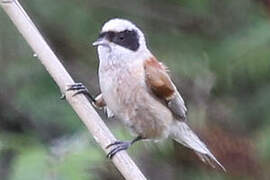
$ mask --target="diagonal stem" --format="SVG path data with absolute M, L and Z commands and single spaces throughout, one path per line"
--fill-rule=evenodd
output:
M 0 5 L 4 10 L 13 22 L 19 31 L 23 36 L 35 53 L 41 62 L 55 81 L 61 90 L 61 92 L 64 92 L 67 84 L 74 84 L 73 80 L 54 53 L 50 48 L 44 39 L 27 14 L 17 0 L 0 0 Z M 103 149 L 107 153 L 106 145 L 116 140 L 115 138 L 101 119 L 97 113 L 93 108 L 85 96 L 81 95 L 76 96 L 72 97 L 73 92 L 66 92 L 66 98 L 69 103 L 81 119 L 93 136 L 98 143 Z M 128 155 L 125 151 L 120 151 L 115 157 L 112 161 L 117 168 L 124 177 L 128 180 L 144 180 L 146 179 L 136 165 Z

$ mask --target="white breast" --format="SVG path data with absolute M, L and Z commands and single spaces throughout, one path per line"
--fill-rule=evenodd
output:
M 138 59 L 134 60 L 126 59 L 121 58 L 120 62 L 115 56 L 103 54 L 100 58 L 99 74 L 100 88 L 107 106 L 111 109 L 113 113 L 121 119 L 125 124 L 129 124 L 129 120 L 133 113 L 132 112 L 136 107 L 136 103 L 131 104 L 134 100 L 134 91 L 135 91 L 141 88 L 146 88 L 144 81 L 144 74 L 143 61 Z

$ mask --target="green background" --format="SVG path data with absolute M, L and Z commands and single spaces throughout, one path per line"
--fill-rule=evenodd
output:
M 157 58 L 168 66 L 173 80 L 187 103 L 189 123 L 229 172 L 224 173 L 220 170 L 214 169 L 202 163 L 193 152 L 169 140 L 162 141 L 158 143 L 140 142 L 130 148 L 129 153 L 146 176 L 150 179 L 186 180 L 231 179 L 270 179 L 270 172 L 270 51 L 270 2 L 266 0 L 147 0 L 132 1 L 128 0 L 56 0 L 25 0 L 21 3 L 51 47 L 60 59 L 67 70 L 77 82 L 83 82 L 94 96 L 100 93 L 97 73 L 98 61 L 95 48 L 89 45 L 97 38 L 100 29 L 106 20 L 116 17 L 127 18 L 134 22 L 144 31 L 149 48 Z M 109 180 L 122 178 L 111 162 L 105 158 L 105 154 L 96 143 L 66 101 L 60 101 L 60 91 L 37 58 L 33 56 L 33 52 L 2 9 L 0 9 L 0 170 L 0 177 L 4 180 L 83 180 L 96 179 Z M 118 139 L 127 140 L 133 138 L 117 119 L 106 120 L 103 111 L 98 111 Z

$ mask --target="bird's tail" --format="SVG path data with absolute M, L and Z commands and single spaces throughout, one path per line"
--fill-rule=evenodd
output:
M 206 146 L 190 128 L 185 122 L 177 122 L 177 123 L 172 129 L 171 137 L 179 143 L 195 151 L 195 152 L 203 162 L 207 163 L 213 167 L 214 168 L 215 168 L 215 164 L 218 164 L 226 173 L 226 170 L 210 151 Z

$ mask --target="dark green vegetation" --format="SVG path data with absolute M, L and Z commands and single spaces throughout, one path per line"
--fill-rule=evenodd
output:
M 136 144 L 129 151 L 146 176 L 152 179 L 255 179 L 270 179 L 270 161 L 270 13 L 270 7 L 266 0 L 173 0 L 139 1 L 61 0 L 25 0 L 21 3 L 76 81 L 84 83 L 94 95 L 99 94 L 97 75 L 98 62 L 95 49 L 89 45 L 95 40 L 104 21 L 114 17 L 120 17 L 130 19 L 141 27 L 145 33 L 150 48 L 157 57 L 169 67 L 174 81 L 181 92 L 188 106 L 190 124 L 208 145 L 220 161 L 229 170 L 226 174 L 205 165 L 190 151 L 168 140 L 157 144 L 145 142 Z M 20 180 L 51 179 L 60 180 L 119 179 L 119 174 L 99 147 L 67 103 L 59 100 L 60 92 L 55 84 L 11 22 L 1 8 L 0 13 L 0 129 L 0 176 L 2 180 Z M 105 120 L 118 139 L 131 139 L 130 135 L 117 120 Z

